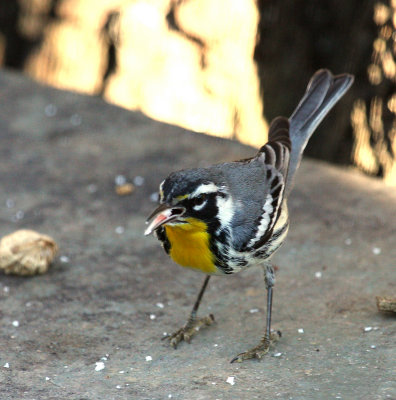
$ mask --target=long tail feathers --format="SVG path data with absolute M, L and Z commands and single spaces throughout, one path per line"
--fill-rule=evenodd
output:
M 334 76 L 327 69 L 323 69 L 316 72 L 311 79 L 304 95 L 297 107 L 289 119 L 290 125 L 290 137 L 292 147 L 289 168 L 285 192 L 286 196 L 290 193 L 292 186 L 294 176 L 301 160 L 302 154 L 311 136 L 317 127 L 332 108 L 346 92 L 352 84 L 354 79 L 353 75 L 345 74 Z

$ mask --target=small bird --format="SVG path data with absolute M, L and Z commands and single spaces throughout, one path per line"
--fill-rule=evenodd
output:
M 354 78 L 351 74 L 332 75 L 330 71 L 323 69 L 316 72 L 311 79 L 303 97 L 290 118 L 277 117 L 270 124 L 267 143 L 251 158 L 238 161 L 218 164 L 203 168 L 188 169 L 171 173 L 159 186 L 160 204 L 148 218 L 145 236 L 154 232 L 168 255 L 178 264 L 203 272 L 206 277 L 186 324 L 174 333 L 166 337 L 175 349 L 181 340 L 189 342 L 201 327 L 211 325 L 214 320 L 213 315 L 197 318 L 197 311 L 211 275 L 229 275 L 260 264 L 264 270 L 264 280 L 267 291 L 267 315 L 264 335 L 257 346 L 233 358 L 231 362 L 263 357 L 269 350 L 271 344 L 279 339 L 280 332 L 271 332 L 271 317 L 274 276 L 271 258 L 285 240 L 289 226 L 287 202 L 300 161 L 307 142 L 322 120 L 353 83 Z

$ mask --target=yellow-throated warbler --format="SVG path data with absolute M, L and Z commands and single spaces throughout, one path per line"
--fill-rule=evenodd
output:
M 311 79 L 305 94 L 290 118 L 276 117 L 270 125 L 268 142 L 252 158 L 200 168 L 184 170 L 172 173 L 160 184 L 160 206 L 148 217 L 146 235 L 154 232 L 171 258 L 178 264 L 205 272 L 207 276 L 186 325 L 167 338 L 175 348 L 181 340 L 189 341 L 201 326 L 211 324 L 214 320 L 212 315 L 202 318 L 196 317 L 200 302 L 211 275 L 226 275 L 235 273 L 255 265 L 263 265 L 267 295 L 267 316 L 265 333 L 258 346 L 235 357 L 232 362 L 261 357 L 269 351 L 270 340 L 276 340 L 276 334 L 271 334 L 271 313 L 274 278 L 273 269 L 269 260 L 274 253 L 282 244 L 288 232 L 288 218 L 287 199 L 291 189 L 294 175 L 299 165 L 304 148 L 316 128 L 326 115 L 353 83 L 353 76 L 346 74 L 334 76 L 327 70 L 318 70 Z

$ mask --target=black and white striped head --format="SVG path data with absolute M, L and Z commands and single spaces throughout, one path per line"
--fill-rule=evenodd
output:
M 161 226 L 167 224 L 174 224 L 187 223 L 192 218 L 197 219 L 205 223 L 209 228 L 218 229 L 221 225 L 230 221 L 232 217 L 232 201 L 228 193 L 228 189 L 220 177 L 210 169 L 196 169 L 184 170 L 172 173 L 160 185 L 159 191 L 160 195 L 160 205 L 150 216 L 147 221 L 149 225 L 144 234 L 148 235 Z

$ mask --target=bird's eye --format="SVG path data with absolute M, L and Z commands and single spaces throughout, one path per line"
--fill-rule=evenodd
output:
M 200 194 L 200 195 L 192 199 L 192 202 L 193 206 L 199 206 L 203 204 L 206 200 L 206 196 L 204 194 Z

